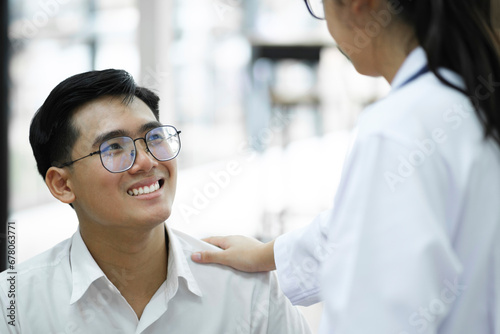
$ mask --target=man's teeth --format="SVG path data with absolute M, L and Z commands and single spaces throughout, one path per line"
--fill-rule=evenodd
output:
M 142 194 L 146 194 L 154 192 L 160 188 L 159 182 L 158 181 L 156 182 L 150 186 L 146 186 L 138 188 L 136 188 L 128 190 L 128 194 L 132 196 L 137 196 Z

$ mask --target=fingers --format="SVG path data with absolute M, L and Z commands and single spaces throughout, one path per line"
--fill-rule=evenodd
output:
M 199 252 L 196 252 L 191 255 L 191 259 L 195 262 L 200 263 L 212 263 L 225 264 L 224 259 L 224 252 L 203 251 Z M 228 237 L 214 236 L 201 239 L 204 241 L 225 250 L 229 247 L 227 240 Z
M 209 237 L 202 239 L 204 241 L 220 248 L 225 249 L 227 248 L 226 243 L 226 241 L 225 243 L 227 237 L 213 236 L 211 237 Z
M 202 251 L 196 252 L 191 255 L 191 259 L 195 262 L 204 264 L 209 263 L 213 263 L 225 265 L 241 271 L 249 272 L 268 271 L 275 269 L 273 243 L 264 244 L 256 239 L 242 236 L 227 236 L 223 237 L 217 236 L 203 239 L 205 241 L 222 249 L 222 251 Z
M 201 252 L 196 252 L 191 255 L 191 259 L 195 262 L 200 263 L 221 263 L 220 260 L 220 252 L 216 252 L 205 251 Z

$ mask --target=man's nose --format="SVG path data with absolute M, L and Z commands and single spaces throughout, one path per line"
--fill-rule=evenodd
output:
M 154 167 L 158 165 L 158 162 L 153 156 L 149 150 L 144 140 L 135 140 L 136 154 L 135 161 L 130 170 L 133 173 L 141 171 L 149 171 Z M 139 138 L 142 139 L 144 138 Z

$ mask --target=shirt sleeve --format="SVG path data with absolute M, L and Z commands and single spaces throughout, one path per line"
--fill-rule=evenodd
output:
M 461 284 L 461 264 L 453 249 L 451 223 L 448 216 L 450 192 L 454 191 L 449 168 L 437 149 L 424 151 L 417 144 L 390 139 L 379 135 L 370 135 L 356 143 L 345 166 L 346 170 L 336 195 L 335 208 L 329 218 L 328 240 L 336 246 L 322 265 L 320 278 L 325 305 L 320 333 L 436 333 L 454 303 L 466 287 Z
M 294 305 L 299 305 L 308 306 L 321 301 L 320 290 L 320 285 L 318 271 L 322 262 L 334 248 L 334 245 L 328 242 L 327 233 L 331 210 L 324 212 L 315 218 L 311 224 L 302 228 L 292 231 L 277 238 L 274 246 L 275 260 L 279 282 L 282 289 L 285 294 Z

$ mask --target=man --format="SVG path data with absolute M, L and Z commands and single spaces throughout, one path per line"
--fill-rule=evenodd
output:
M 117 70 L 87 72 L 68 78 L 55 88 L 33 118 L 30 133 L 30 140 L 40 173 L 54 197 L 74 208 L 79 220 L 79 229 L 71 238 L 20 265 L 14 278 L 5 272 L 0 275 L 0 306 L 4 314 L 0 324 L 0 333 L 232 333 L 310 333 L 306 323 L 300 314 L 281 293 L 274 275 L 264 273 L 254 276 L 216 265 L 205 267 L 188 259 L 193 251 L 201 248 L 209 250 L 212 246 L 169 228 L 164 223 L 170 215 L 176 189 L 177 168 L 175 159 L 180 150 L 179 130 L 159 122 L 158 97 L 148 89 L 137 87 L 129 73 Z M 10 281 L 16 282 L 13 296 Z M 13 318 L 11 304 L 15 307 Z

